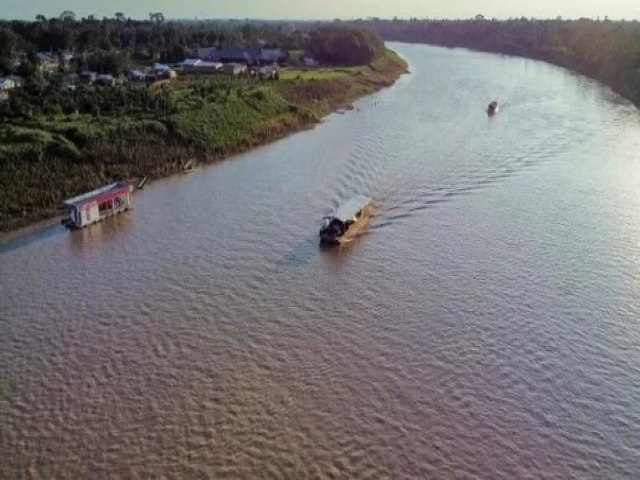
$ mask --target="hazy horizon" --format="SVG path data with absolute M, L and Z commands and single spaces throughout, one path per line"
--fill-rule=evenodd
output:
M 374 0 L 313 0 L 293 3 L 289 0 L 273 0 L 267 3 L 259 3 L 248 0 L 223 0 L 216 2 L 209 0 L 185 0 L 179 3 L 162 0 L 139 0 L 136 4 L 126 1 L 118 0 L 107 3 L 94 1 L 70 0 L 64 3 L 47 0 L 34 0 L 27 2 L 16 0 L 7 0 L 0 18 L 33 20 L 39 13 L 49 18 L 58 16 L 62 11 L 72 10 L 78 18 L 94 15 L 99 18 L 113 16 L 115 12 L 123 12 L 125 16 L 137 19 L 147 18 L 150 11 L 161 11 L 166 18 L 183 19 L 242 19 L 246 18 L 270 20 L 324 20 L 337 18 L 346 19 L 374 17 L 385 18 L 471 18 L 480 13 L 488 18 L 555 18 L 559 16 L 567 19 L 584 17 L 591 18 L 640 19 L 640 2 L 633 0 L 616 0 L 609 2 L 598 0 L 568 0 L 560 4 L 553 0 L 540 0 L 534 4 L 520 0 L 460 0 L 456 1 L 436 0 L 427 3 L 419 0 L 399 0 L 382 2 Z

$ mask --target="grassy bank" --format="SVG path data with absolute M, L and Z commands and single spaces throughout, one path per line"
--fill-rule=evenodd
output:
M 0 233 L 58 214 L 63 199 L 120 179 L 133 179 L 148 175 L 157 178 L 178 172 L 189 158 L 195 158 L 198 163 L 208 163 L 264 143 L 313 124 L 331 111 L 348 105 L 357 98 L 392 84 L 406 69 L 406 63 L 393 52 L 387 50 L 368 65 L 337 69 L 285 70 L 278 81 L 240 80 L 230 81 L 222 77 L 182 77 L 173 83 L 150 87 L 143 94 L 130 87 L 115 87 L 83 93 L 104 96 L 101 109 L 87 113 L 29 115 L 0 124 Z M 137 97 L 144 97 L 144 108 L 136 108 Z

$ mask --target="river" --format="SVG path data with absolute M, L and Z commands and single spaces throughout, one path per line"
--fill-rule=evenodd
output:
M 332 115 L 317 127 L 193 173 L 157 181 L 135 196 L 133 211 L 72 234 L 54 224 L 0 243 L 0 478 L 285 478 L 640 479 L 640 111 L 599 84 L 556 67 L 526 59 L 416 45 L 391 44 L 409 63 L 411 70 L 392 87 L 357 102 L 353 111 Z M 358 192 L 374 198 L 375 213 L 367 233 L 341 249 L 320 249 L 316 238 L 321 218 L 342 200 Z M 502 103 L 501 113 L 490 119 L 483 110 L 493 98 Z

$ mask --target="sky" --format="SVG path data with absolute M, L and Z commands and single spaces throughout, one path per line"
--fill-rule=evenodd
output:
M 622 19 L 640 19 L 640 0 L 179 0 L 0 0 L 0 18 L 34 19 L 38 13 L 48 17 L 57 16 L 64 10 L 72 10 L 78 18 L 92 14 L 100 18 L 120 12 L 131 18 L 147 18 L 150 11 L 161 11 L 166 18 L 242 18 L 265 19 L 344 19 L 374 17 L 389 18 L 396 16 L 400 18 L 469 18 L 481 13 L 488 18 L 530 17 L 539 18 L 576 18 L 580 17 Z

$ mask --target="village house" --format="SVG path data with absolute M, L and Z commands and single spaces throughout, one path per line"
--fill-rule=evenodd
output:
M 21 88 L 23 85 L 23 78 L 19 75 L 12 74 L 14 75 L 9 75 L 3 78 L 5 78 L 13 80 L 15 89 L 16 88 Z
M 264 65 L 276 63 L 280 63 L 285 60 L 286 56 L 282 49 L 249 48 L 226 48 L 220 49 L 213 47 L 197 48 L 197 57 L 202 60 L 226 63 L 241 63 L 247 65 Z
M 51 71 L 59 69 L 59 61 L 57 56 L 52 52 L 38 52 L 37 56 L 39 64 L 39 68 L 43 71 Z
M 97 72 L 89 71 L 82 71 L 79 75 L 80 81 L 84 83 L 91 84 L 95 83 L 97 79 Z
M 116 81 L 112 74 L 101 74 L 99 76 L 98 74 L 96 81 L 98 85 L 103 86 L 115 86 Z
M 302 60 L 303 60 L 303 64 L 307 67 L 315 67 L 319 64 L 318 63 L 313 57 L 308 56 L 304 56 Z
M 160 63 L 155 63 L 153 67 L 153 73 L 156 79 L 161 80 L 170 80 L 176 78 L 177 76 L 176 72 L 168 66 Z
M 223 67 L 223 73 L 229 75 L 237 76 L 243 74 L 247 72 L 247 65 L 240 63 L 226 63 Z
M 206 61 L 199 59 L 187 59 L 182 62 L 181 66 L 183 73 L 217 73 L 221 71 L 223 67 L 223 64 L 219 62 L 214 62 Z
M 129 72 L 128 76 L 130 81 L 135 82 L 146 82 L 148 77 L 148 75 L 143 71 L 136 69 L 134 69 Z
M 16 88 L 16 85 L 14 80 L 8 77 L 0 77 L 0 92 L 5 92 L 12 89 Z

